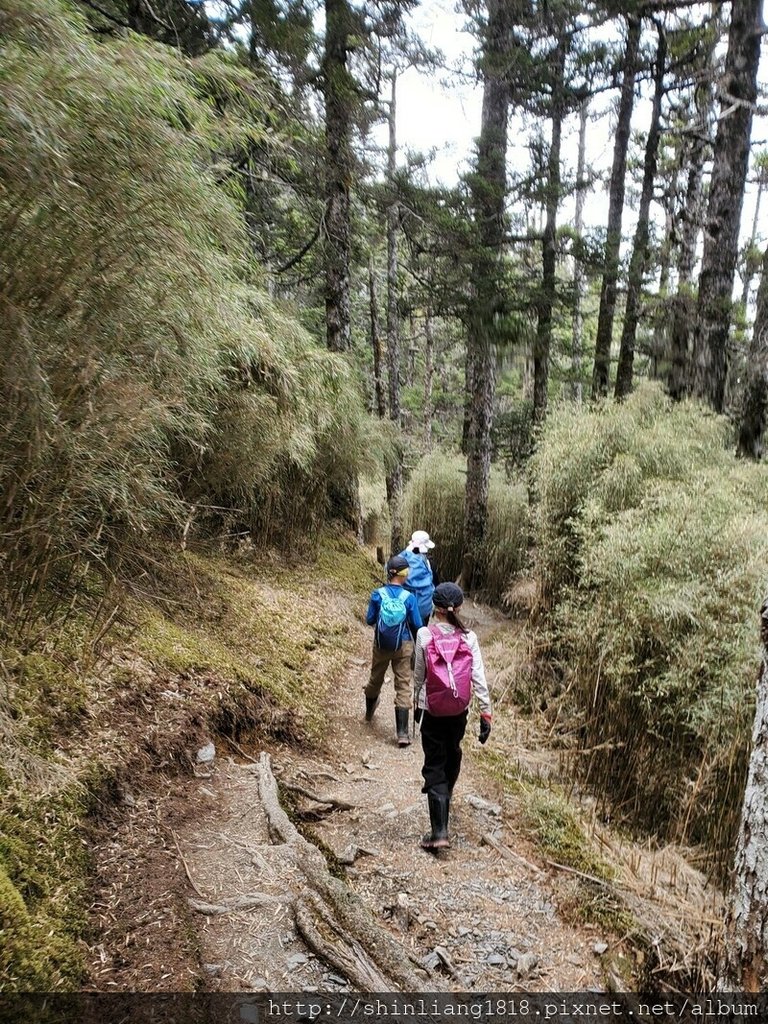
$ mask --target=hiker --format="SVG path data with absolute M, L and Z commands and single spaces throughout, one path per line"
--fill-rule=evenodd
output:
M 476 634 L 465 626 L 456 611 L 464 601 L 463 590 L 455 583 L 445 582 L 434 588 L 433 603 L 436 622 L 417 631 L 414 674 L 417 709 L 421 709 L 421 734 L 424 756 L 422 792 L 427 793 L 431 830 L 422 840 L 421 846 L 429 851 L 449 847 L 448 824 L 451 796 L 460 771 L 462 757 L 461 742 L 465 732 L 469 706 L 473 693 L 480 705 L 479 743 L 485 744 L 491 732 L 492 711 L 483 662 Z
M 411 670 L 412 642 L 423 623 L 416 597 L 403 587 L 409 572 L 409 564 L 403 556 L 393 556 L 386 564 L 387 584 L 372 592 L 366 616 L 366 623 L 375 627 L 370 678 L 364 690 L 366 704 L 365 721 L 371 723 L 378 703 L 387 668 L 391 663 L 394 677 L 396 737 L 398 746 L 403 747 L 410 745 L 409 728 L 409 714 L 412 697 Z
M 399 555 L 407 560 L 410 570 L 405 585 L 406 589 L 414 593 L 417 599 L 422 620 L 424 624 L 428 623 L 432 610 L 432 597 L 434 592 L 436 579 L 434 570 L 428 556 L 435 545 L 426 531 L 416 530 L 412 535 L 406 547 Z

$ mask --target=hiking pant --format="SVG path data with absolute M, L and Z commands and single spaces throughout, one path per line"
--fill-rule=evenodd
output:
M 462 757 L 461 742 L 465 732 L 468 715 L 468 710 L 454 716 L 434 716 L 425 710 L 421 722 L 421 738 L 424 755 L 424 764 L 421 771 L 425 781 L 421 792 L 450 796 L 459 775 Z
M 410 709 L 412 701 L 411 660 L 413 644 L 409 641 L 403 643 L 399 649 L 394 651 L 373 647 L 370 677 L 367 685 L 364 689 L 365 698 L 375 698 L 379 697 L 387 668 L 391 663 L 394 676 L 395 696 L 395 708 Z

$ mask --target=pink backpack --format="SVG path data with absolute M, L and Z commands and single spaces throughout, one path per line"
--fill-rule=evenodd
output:
M 458 629 L 447 635 L 436 625 L 429 627 L 431 636 L 425 648 L 425 681 L 428 710 L 431 715 L 441 717 L 458 715 L 467 709 L 471 701 L 473 657 L 472 652 L 463 635 Z

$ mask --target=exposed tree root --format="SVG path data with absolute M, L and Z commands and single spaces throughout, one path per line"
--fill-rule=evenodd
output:
M 297 928 L 315 953 L 345 975 L 361 992 L 392 991 L 423 991 L 426 981 L 430 990 L 443 989 L 439 977 L 435 976 L 387 931 L 378 925 L 353 891 L 341 881 L 332 876 L 320 851 L 300 834 L 280 805 L 277 785 L 268 754 L 262 753 L 258 762 L 252 769 L 257 774 L 261 801 L 273 840 L 293 848 L 297 866 L 305 877 L 306 889 L 293 906 Z

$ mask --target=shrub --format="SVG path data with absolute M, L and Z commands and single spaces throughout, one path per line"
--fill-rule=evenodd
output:
M 554 409 L 532 464 L 534 485 L 539 498 L 536 519 L 539 563 L 552 641 L 567 674 L 583 720 L 580 742 L 593 753 L 581 758 L 591 783 L 645 827 L 685 842 L 705 842 L 719 864 L 728 858 L 740 810 L 754 703 L 754 678 L 759 659 L 755 620 L 765 585 L 768 554 L 768 477 L 764 466 L 739 462 L 726 450 L 727 423 L 691 404 L 671 405 L 656 387 L 645 386 L 624 403 L 586 411 Z
M 152 534 L 181 530 L 194 511 L 196 523 L 217 507 L 208 525 L 219 529 L 229 513 L 254 534 L 291 546 L 295 531 L 315 533 L 337 480 L 357 469 L 372 446 L 357 383 L 342 359 L 321 349 L 255 285 L 244 225 L 224 156 L 238 143 L 256 144 L 266 131 L 267 89 L 223 55 L 185 61 L 177 52 L 131 35 L 97 42 L 76 13 L 53 0 L 1 0 L 0 84 L 4 101 L 0 109 L 0 221 L 5 257 L 0 278 L 0 398 L 5 412 L 0 439 L 0 558 L 14 594 L 7 595 L 6 618 L 29 614 L 30 598 L 45 589 L 71 593 L 82 577 L 83 562 L 113 572 L 120 558 L 134 560 Z
M 459 577 L 462 567 L 463 545 L 464 497 L 466 477 L 465 460 L 459 456 L 437 451 L 425 457 L 417 467 L 405 490 L 403 512 L 404 532 L 407 537 L 416 529 L 426 529 L 434 539 L 436 544 L 434 560 L 441 579 L 453 579 Z M 509 483 L 501 472 L 494 469 L 491 474 L 488 504 L 488 515 L 482 563 L 479 568 L 483 582 L 481 598 L 498 603 L 514 578 L 524 567 L 527 555 L 528 527 L 527 494 L 523 483 Z

